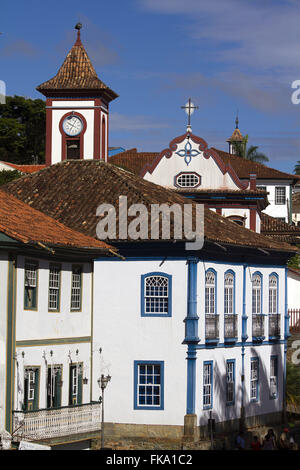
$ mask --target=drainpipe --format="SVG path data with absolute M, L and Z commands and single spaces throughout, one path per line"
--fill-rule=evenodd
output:
M 200 340 L 198 336 L 198 322 L 199 318 L 197 315 L 197 267 L 198 259 L 194 257 L 187 258 L 188 270 L 188 282 L 187 315 L 184 320 L 185 326 L 185 338 L 182 344 L 187 344 L 187 393 L 186 414 L 184 418 L 184 438 L 195 439 L 197 431 L 197 416 L 195 412 L 196 382 L 196 365 L 197 355 L 196 346 Z
M 290 338 L 289 326 L 288 303 L 288 292 L 287 285 L 288 271 L 288 267 L 285 267 L 285 301 L 284 334 L 284 350 L 283 373 L 283 414 L 282 418 L 284 423 L 288 422 L 287 421 L 286 402 L 286 373 L 287 351 L 287 343 L 289 336 Z
M 245 428 L 245 408 L 244 404 L 245 386 L 245 343 L 248 337 L 247 332 L 247 320 L 248 318 L 246 314 L 246 276 L 248 264 L 243 264 L 243 299 L 242 322 L 242 346 L 241 350 L 242 362 L 241 388 L 241 407 L 240 426 L 241 430 Z

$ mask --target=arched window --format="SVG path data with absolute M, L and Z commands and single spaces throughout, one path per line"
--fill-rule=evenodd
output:
M 171 276 L 163 273 L 149 273 L 142 276 L 141 280 L 142 284 L 142 316 L 171 316 Z
M 234 278 L 234 274 L 231 272 L 227 272 L 226 274 L 225 272 L 224 283 L 224 313 L 227 314 L 234 314 L 234 284 L 235 279 Z
M 262 312 L 262 308 L 261 310 L 262 304 L 262 277 L 259 273 L 255 273 L 252 277 L 252 313 L 255 314 L 261 314 Z
M 278 279 L 276 275 L 272 273 L 269 277 L 269 313 L 272 314 L 277 314 L 278 312 L 278 307 L 277 309 L 278 301 L 277 303 L 278 295 Z
M 208 270 L 207 272 L 206 270 L 205 283 L 205 313 L 210 314 L 215 314 L 216 312 L 216 275 L 214 271 L 210 270 Z

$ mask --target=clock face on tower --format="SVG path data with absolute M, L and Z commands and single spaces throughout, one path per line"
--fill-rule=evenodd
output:
M 75 136 L 81 133 L 83 126 L 82 120 L 77 116 L 75 115 L 71 115 L 67 117 L 66 117 L 63 122 L 63 129 L 66 134 L 70 136 Z

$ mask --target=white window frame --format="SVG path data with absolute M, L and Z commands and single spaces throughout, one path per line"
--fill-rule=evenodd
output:
M 262 312 L 262 276 L 258 274 L 254 274 L 252 277 L 252 314 L 261 314 Z
M 278 312 L 278 278 L 273 273 L 269 278 L 269 313 L 272 314 L 277 314 Z
M 207 270 L 205 274 L 205 313 L 208 314 L 215 314 L 216 312 L 216 300 L 215 296 L 216 292 L 216 277 L 215 273 L 211 270 Z
M 250 397 L 251 401 L 258 401 L 259 397 L 259 360 L 255 358 L 251 360 L 250 369 Z
M 49 270 L 49 291 L 48 306 L 48 310 L 55 310 L 55 311 L 59 310 L 60 292 L 60 285 L 61 267 L 57 265 L 50 265 Z
M 286 204 L 286 187 L 284 186 L 275 186 L 275 204 L 278 205 L 282 205 Z
M 229 272 L 225 273 L 224 282 L 224 314 L 234 314 L 234 277 L 233 273 Z
M 82 266 L 72 266 L 71 285 L 71 311 L 80 311 L 82 307 L 82 279 L 83 271 Z

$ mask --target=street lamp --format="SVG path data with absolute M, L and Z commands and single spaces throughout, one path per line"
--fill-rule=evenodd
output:
M 108 382 L 111 380 L 111 376 L 109 375 L 105 376 L 102 373 L 101 378 L 98 379 L 98 384 L 102 391 L 102 397 L 101 401 L 102 405 L 102 410 L 101 429 L 101 449 L 105 448 L 104 447 L 104 391 L 107 386 Z

